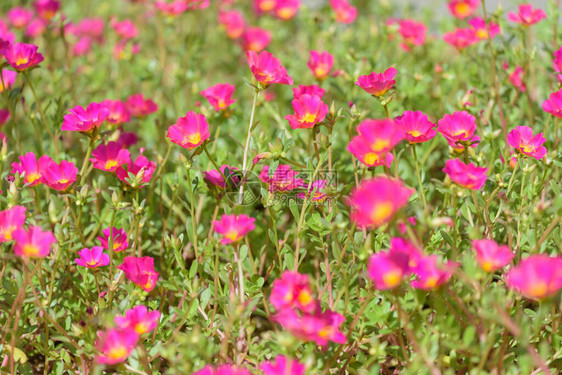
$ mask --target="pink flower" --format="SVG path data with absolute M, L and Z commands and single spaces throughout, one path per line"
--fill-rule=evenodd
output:
M 130 121 L 130 114 L 125 105 L 122 101 L 118 100 L 112 100 L 108 99 L 101 102 L 100 104 L 106 108 L 108 112 L 107 122 L 113 125 L 119 125 Z
M 114 319 L 115 323 L 120 330 L 134 330 L 139 336 L 152 331 L 157 327 L 161 313 L 157 310 L 149 312 L 146 306 L 140 305 L 126 311 L 124 316 L 116 316 Z
M 321 98 L 322 98 L 325 93 L 325 89 L 319 87 L 319 86 L 315 85 L 311 85 L 307 86 L 303 85 L 299 85 L 298 87 L 294 87 L 292 88 L 294 96 L 295 99 L 299 99 L 302 95 L 307 94 L 313 96 L 317 96 Z
M 89 133 L 100 127 L 106 120 L 109 116 L 110 113 L 104 105 L 97 103 L 90 103 L 85 110 L 82 106 L 77 106 L 70 110 L 69 113 L 64 116 L 61 130 L 66 131 L 76 131 L 84 133 Z
M 201 91 L 201 95 L 206 98 L 216 111 L 219 112 L 227 108 L 237 101 L 232 99 L 232 95 L 235 89 L 235 86 L 227 83 L 228 84 L 218 84 Z
M 60 8 L 60 3 L 56 0 L 36 0 L 33 5 L 38 15 L 43 19 L 47 21 L 51 20 Z
M 11 67 L 20 72 L 28 70 L 36 66 L 44 60 L 42 54 L 37 52 L 38 48 L 37 45 L 21 43 L 13 43 L 2 49 L 1 51 L 7 62 Z
M 13 231 L 12 236 L 15 242 L 14 252 L 18 257 L 43 258 L 49 255 L 51 245 L 57 241 L 52 232 L 48 231 L 42 231 L 42 228 L 38 226 L 30 226 L 28 231 L 21 227 Z
M 513 21 L 511 22 L 519 23 L 525 26 L 529 26 L 538 22 L 547 17 L 546 13 L 541 9 L 533 9 L 532 4 L 519 4 L 519 13 L 509 12 L 508 15 L 508 20 Z
M 475 117 L 464 111 L 458 111 L 451 114 L 446 114 L 442 119 L 438 121 L 438 126 L 437 131 L 441 133 L 447 140 L 450 146 L 458 150 L 463 150 L 466 145 L 479 141 L 478 137 L 474 135 L 476 130 L 476 121 Z
M 523 76 L 524 72 L 522 66 L 518 66 L 509 74 L 508 78 L 509 82 L 522 92 L 526 92 L 526 85 L 524 81 L 523 80 Z M 508 65 L 504 63 L 504 69 L 508 69 Z
M 126 19 L 121 21 L 114 20 L 110 23 L 112 27 L 118 35 L 120 37 L 124 39 L 132 39 L 138 35 L 138 31 L 134 23 L 130 19 Z
M 293 85 L 293 80 L 287 73 L 285 68 L 281 64 L 280 60 L 265 50 L 258 54 L 254 51 L 251 50 L 246 52 L 247 59 L 250 69 L 256 80 L 265 85 L 269 85 L 274 83 Z
M 75 259 L 75 262 L 80 266 L 90 268 L 97 268 L 103 266 L 107 266 L 110 262 L 109 255 L 103 253 L 103 248 L 101 247 L 95 246 L 90 249 L 85 248 L 78 252 L 79 258 Z
M 16 162 L 12 163 L 12 169 L 11 173 L 15 174 L 17 173 L 21 175 L 25 173 L 24 182 L 30 186 L 34 186 L 40 184 L 42 181 L 42 169 L 52 161 L 48 156 L 44 155 L 37 160 L 35 155 L 33 152 L 29 152 L 19 157 L 20 163 Z
M 125 273 L 126 278 L 147 292 L 153 291 L 159 276 L 159 273 L 154 270 L 154 258 L 150 257 L 138 257 L 128 256 L 123 259 L 123 263 L 117 268 L 121 270 Z
M 192 375 L 251 375 L 250 371 L 246 369 L 236 367 L 236 366 L 225 364 L 215 367 L 208 365 L 202 369 L 197 371 Z
M 12 236 L 14 231 L 22 227 L 25 221 L 26 217 L 26 208 L 22 206 L 14 206 L 11 208 L 0 212 L 0 242 L 7 242 L 13 240 Z
M 390 222 L 396 213 L 403 207 L 407 205 L 408 201 L 414 190 L 404 186 L 401 180 L 395 180 L 385 177 L 378 177 L 364 181 L 356 188 L 352 192 L 346 203 L 351 207 L 351 220 L 357 223 L 360 227 L 375 228 Z
M 167 137 L 174 143 L 179 145 L 184 148 L 191 150 L 197 147 L 207 140 L 210 136 L 208 123 L 204 115 L 189 111 L 186 116 L 178 118 L 177 122 L 169 127 L 167 134 Z
M 10 113 L 8 109 L 0 109 L 0 126 L 2 126 L 8 121 L 10 117 Z
M 553 115 L 558 118 L 562 118 L 562 90 L 560 90 L 550 94 L 549 98 L 542 103 L 542 107 L 544 111 Z
M 96 349 L 99 353 L 96 357 L 96 361 L 101 364 L 105 364 L 114 365 L 125 361 L 135 347 L 140 336 L 132 329 L 123 330 L 115 329 L 110 329 L 103 332 L 98 332 L 98 338 L 95 343 Z
M 428 116 L 420 111 L 405 111 L 402 116 L 396 117 L 394 121 L 395 126 L 401 130 L 406 140 L 407 140 L 412 144 L 426 142 L 436 136 L 435 124 L 429 121 Z
M 328 52 L 321 52 L 312 50 L 310 53 L 310 57 L 307 64 L 310 69 L 316 78 L 320 80 L 323 80 L 328 77 L 333 67 L 334 61 L 334 56 Z
M 31 20 L 29 23 L 26 28 L 25 31 L 24 35 L 29 38 L 34 38 L 39 36 L 43 34 L 47 28 L 47 22 L 42 19 L 39 18 Z
M 285 271 L 280 278 L 275 280 L 273 283 L 273 287 L 269 299 L 271 304 L 279 311 L 288 308 L 296 308 L 306 313 L 312 313 L 316 308 L 316 302 L 312 296 L 312 293 L 309 284 L 309 280 L 307 275 L 296 272 L 289 271 Z
M 20 6 L 16 6 L 8 11 L 6 15 L 12 27 L 19 29 L 24 28 L 31 20 L 33 16 L 33 12 L 32 11 Z
M 462 29 L 457 29 L 453 32 L 448 32 L 443 35 L 443 40 L 447 43 L 451 45 L 459 50 L 463 49 L 477 43 L 479 40 L 475 30 L 471 28 L 466 28 Z
M 76 56 L 83 56 L 87 54 L 91 51 L 92 45 L 92 39 L 87 36 L 83 36 L 85 37 L 82 37 L 73 45 L 72 49 L 72 53 Z
M 443 169 L 443 170 L 454 182 L 463 187 L 473 190 L 478 190 L 486 183 L 487 177 L 487 168 L 477 166 L 472 163 L 466 164 L 458 159 L 447 160 Z
M 409 259 L 407 254 L 399 252 L 392 252 L 392 249 L 387 252 L 380 252 L 370 256 L 367 271 L 368 275 L 374 283 L 376 290 L 383 290 L 395 288 L 400 284 L 404 277 L 408 275 L 409 267 Z
M 460 19 L 463 19 L 469 16 L 478 8 L 480 4 L 480 0 L 450 0 L 448 4 L 449 9 L 452 15 Z
M 297 189 L 303 186 L 304 182 L 301 178 L 296 177 L 299 172 L 291 169 L 291 165 L 280 164 L 270 177 L 269 170 L 269 166 L 265 165 L 259 175 L 259 179 L 263 182 L 269 185 L 269 191 L 272 192 L 280 191 L 282 192 Z
M 152 176 L 156 169 L 156 163 L 147 159 L 144 155 L 140 155 L 133 161 L 129 160 L 129 162 L 115 170 L 115 173 L 119 180 L 127 184 L 130 184 L 127 180 L 130 174 L 137 176 L 142 172 L 140 176 L 142 182 L 146 184 L 146 183 L 150 182 Z M 139 187 L 143 187 L 143 185 Z
M 423 256 L 417 260 L 417 265 L 412 270 L 418 279 L 411 281 L 411 286 L 416 289 L 429 290 L 438 288 L 449 280 L 453 273 L 459 265 L 458 263 L 450 262 L 450 261 L 441 266 L 438 263 L 438 257 L 435 255 Z
M 327 194 L 321 191 L 326 186 L 327 180 L 318 180 L 311 183 L 307 193 L 298 193 L 297 196 L 300 199 L 310 199 L 314 202 L 320 202 L 324 200 L 327 196 Z M 309 183 L 303 183 L 302 187 L 307 188 Z
M 513 289 L 530 299 L 539 300 L 553 296 L 562 288 L 562 257 L 558 256 L 554 257 L 550 257 L 546 255 L 540 254 L 538 255 L 532 255 L 526 258 L 508 272 L 506 276 L 506 284 L 508 288 Z
M 122 229 L 118 229 L 114 227 L 112 231 L 111 228 L 107 228 L 102 231 L 102 237 L 97 237 L 98 240 L 103 248 L 109 250 L 113 250 L 115 252 L 120 252 L 124 250 L 128 247 L 128 237 L 126 232 Z M 112 249 L 110 249 L 109 243 L 109 239 L 112 235 L 113 239 Z
M 510 263 L 514 256 L 514 254 L 507 245 L 498 245 L 494 240 L 488 239 L 472 240 L 473 248 L 476 254 L 476 258 L 479 265 L 485 272 L 494 272 L 502 268 Z
M 51 160 L 44 168 L 42 171 L 43 182 L 48 186 L 53 189 L 59 191 L 63 191 L 65 190 L 76 181 L 76 177 L 78 173 L 78 168 L 71 162 L 63 160 L 57 165 L 57 163 Z
M 547 150 L 542 144 L 546 142 L 542 132 L 534 136 L 531 128 L 527 126 L 519 126 L 509 132 L 507 140 L 509 144 L 522 154 L 532 157 L 538 160 L 543 158 L 546 154 Z
M 367 75 L 360 76 L 355 84 L 362 88 L 366 92 L 376 97 L 382 97 L 386 95 L 389 90 L 393 89 L 396 82 L 394 79 L 397 72 L 395 68 L 389 67 L 384 73 L 380 73 L 372 72 L 371 74 Z
M 273 11 L 278 1 L 279 0 L 254 0 L 254 6 L 257 12 L 260 13 L 264 12 L 265 13 Z
M 116 142 L 108 142 L 108 145 L 100 144 L 97 148 L 92 151 L 92 158 L 90 160 L 95 168 L 105 171 L 113 172 L 120 167 L 131 162 L 129 150 L 122 148 L 121 144 Z
M 219 23 L 225 28 L 228 37 L 234 39 L 241 37 L 244 31 L 245 27 L 245 21 L 243 15 L 239 12 L 235 10 L 229 11 L 220 11 L 218 18 Z
M 276 17 L 282 20 L 289 20 L 295 17 L 300 7 L 300 0 L 277 0 L 273 12 Z
M 251 28 L 246 28 L 242 36 L 242 41 L 243 49 L 247 51 L 251 50 L 259 53 L 265 49 L 270 44 L 271 40 L 271 33 L 267 30 L 257 27 Z
M 403 39 L 403 43 L 401 44 L 401 48 L 406 51 L 410 51 L 411 46 L 421 46 L 425 43 L 427 28 L 423 22 L 419 22 L 412 20 L 407 19 L 399 21 L 399 29 L 398 31 Z
M 3 69 L 2 70 L 2 76 L 3 80 L 4 81 L 0 80 L 0 93 L 4 92 L 4 90 L 10 88 L 14 84 L 16 79 L 17 73 L 11 70 Z
M 340 326 L 345 320 L 344 316 L 329 310 L 322 312 L 317 312 L 313 314 L 307 314 L 299 315 L 295 310 L 289 309 L 283 309 L 274 316 L 273 320 L 282 325 L 282 327 L 298 338 L 307 341 L 312 341 L 321 346 L 326 346 L 330 341 L 341 344 L 346 343 L 346 336 L 340 330 Z
M 142 118 L 147 116 L 152 113 L 157 112 L 158 108 L 157 104 L 151 99 L 145 99 L 141 93 L 132 95 L 126 100 L 125 105 L 130 113 L 132 117 L 138 117 Z
M 393 160 L 393 156 L 390 152 L 394 146 L 400 142 L 404 137 L 402 132 L 399 128 L 395 126 L 393 121 L 388 119 L 376 120 L 367 119 L 358 125 L 357 130 L 359 134 L 353 138 L 347 146 L 347 150 L 353 154 L 359 161 L 369 167 L 384 165 L 389 166 Z
M 555 71 L 559 73 L 562 73 L 562 46 L 561 48 L 554 52 L 553 66 Z M 562 74 L 557 74 L 558 81 L 562 83 Z
M 488 21 L 488 25 L 486 25 L 486 20 L 478 17 L 469 20 L 469 23 L 474 30 L 475 34 L 478 39 L 483 40 L 493 37 L 500 33 L 500 29 L 499 25 Z M 489 33 L 487 32 L 489 27 Z
M 219 221 L 215 220 L 213 222 L 215 232 L 220 233 L 223 237 L 219 242 L 224 245 L 238 242 L 239 241 L 250 232 L 255 229 L 255 219 L 243 214 L 239 215 L 222 215 Z
M 241 179 L 236 175 L 235 171 L 238 171 L 238 168 L 227 165 L 221 165 L 220 172 L 217 170 L 210 170 L 204 172 L 204 177 L 208 182 L 217 187 L 224 189 L 226 188 L 226 183 L 223 175 L 227 180 L 231 179 L 233 183 L 238 183 Z
M 188 8 L 188 3 L 184 0 L 175 0 L 168 4 L 166 1 L 156 1 L 155 4 L 156 8 L 165 15 L 172 17 L 176 16 L 185 12 Z
M 292 104 L 296 114 L 292 115 L 288 115 L 284 117 L 290 124 L 292 129 L 301 129 L 312 128 L 317 124 L 324 120 L 329 111 L 328 106 L 324 103 L 320 97 L 303 94 L 297 99 L 293 99 Z
M 353 7 L 347 0 L 330 0 L 330 5 L 335 13 L 336 19 L 337 22 L 349 24 L 354 22 L 357 16 L 357 8 Z
M 276 356 L 274 361 L 267 361 L 261 364 L 260 368 L 264 375 L 285 375 L 289 374 L 294 375 L 305 375 L 306 366 L 304 364 L 300 364 L 297 360 L 283 356 L 283 355 Z

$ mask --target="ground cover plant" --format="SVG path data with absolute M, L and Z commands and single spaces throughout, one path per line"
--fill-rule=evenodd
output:
M 562 57 L 558 0 L 539 5 L 507 1 L 497 8 L 478 0 L 418 2 L 327 0 L 22 1 L 10 0 L 0 3 L 0 176 L 0 374 L 277 374 L 559 374 L 562 368 L 562 266 L 561 179 Z

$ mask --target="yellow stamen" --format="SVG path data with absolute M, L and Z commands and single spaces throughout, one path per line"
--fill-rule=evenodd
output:
M 317 117 L 316 114 L 311 113 L 307 113 L 306 115 L 302 117 L 302 122 L 311 123 L 315 121 Z
M 23 247 L 23 251 L 24 255 L 33 257 L 38 256 L 40 251 L 38 247 L 39 246 L 37 246 L 33 244 L 25 244 Z
M 299 294 L 297 298 L 300 304 L 302 305 L 306 305 L 310 304 L 313 300 L 311 295 L 308 290 L 302 290 Z
M 123 346 L 118 346 L 110 349 L 107 355 L 107 357 L 108 357 L 115 360 L 118 359 L 122 358 L 127 356 L 127 349 Z
M 390 288 L 394 288 L 395 286 L 399 285 L 401 281 L 402 275 L 400 272 L 396 271 L 392 271 L 385 273 L 383 276 L 383 280 L 386 285 Z
M 364 158 L 364 162 L 368 165 L 370 166 L 374 164 L 379 162 L 380 158 L 378 154 L 374 153 L 367 153 Z
M 197 133 L 194 133 L 183 137 L 182 144 L 185 145 L 189 143 L 190 144 L 195 145 L 201 142 L 201 135 L 198 131 Z
M 104 168 L 107 170 L 109 170 L 117 166 L 118 164 L 119 163 L 115 160 L 109 160 L 105 162 Z
M 378 224 L 383 223 L 389 220 L 392 215 L 394 210 L 394 205 L 390 202 L 381 202 L 375 206 L 371 214 L 370 218 L 373 223 Z

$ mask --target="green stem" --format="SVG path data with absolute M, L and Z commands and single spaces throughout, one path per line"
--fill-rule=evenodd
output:
M 420 192 L 424 206 L 424 210 L 426 211 L 428 210 L 427 201 L 425 195 L 424 189 L 423 188 L 421 175 L 420 170 L 419 163 L 416 150 L 416 146 L 414 143 L 411 147 L 413 155 L 415 162 L 416 172 L 418 180 Z
M 81 179 L 80 180 L 80 185 L 83 185 L 84 182 L 86 177 L 85 171 L 94 146 L 95 142 L 95 137 L 91 137 L 86 154 L 85 158 L 84 158 L 80 172 Z
M 253 102 L 247 136 L 244 150 L 243 159 L 242 171 L 244 179 L 242 179 L 239 194 L 238 204 L 242 204 L 243 199 L 244 185 L 246 174 L 247 161 L 251 136 L 251 132 L 254 121 L 255 111 L 258 97 L 260 90 L 256 87 L 254 94 Z

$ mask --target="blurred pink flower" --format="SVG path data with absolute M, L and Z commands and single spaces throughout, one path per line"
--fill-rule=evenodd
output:
M 255 218 L 252 218 L 244 214 L 237 215 L 222 215 L 220 219 L 212 222 L 214 226 L 214 231 L 222 235 L 224 237 L 219 242 L 224 245 L 238 242 L 251 231 L 255 229 Z
M 498 245 L 494 240 L 488 239 L 472 240 L 473 248 L 476 254 L 476 258 L 479 265 L 485 272 L 494 272 L 508 265 L 514 257 L 514 254 L 507 245 Z
M 219 11 L 218 21 L 225 29 L 228 37 L 234 39 L 241 37 L 245 29 L 245 21 L 243 15 L 239 11 L 233 10 L 228 11 Z
M 325 93 L 325 89 L 321 88 L 317 85 L 299 85 L 298 87 L 294 87 L 292 88 L 294 96 L 294 100 L 299 98 L 303 95 L 305 94 L 318 96 L 318 97 L 322 98 Z
M 98 337 L 95 344 L 96 349 L 99 353 L 96 357 L 96 361 L 101 364 L 105 364 L 114 365 L 125 361 L 136 346 L 139 336 L 133 329 L 122 330 L 116 329 L 109 329 L 109 330 L 97 333 Z
M 296 178 L 299 172 L 291 169 L 291 165 L 280 164 L 270 177 L 269 172 L 269 166 L 265 165 L 259 175 L 259 179 L 263 182 L 269 185 L 269 191 L 271 192 L 282 191 L 280 192 L 287 191 L 297 189 L 303 186 L 304 182 L 301 178 Z
M 126 311 L 124 316 L 117 316 L 114 318 L 114 322 L 120 330 L 126 330 L 133 329 L 139 336 L 152 331 L 156 328 L 161 314 L 157 309 L 149 312 L 147 307 L 143 305 L 140 305 Z
M 34 186 L 40 184 L 42 181 L 42 170 L 53 161 L 46 155 L 41 156 L 38 160 L 33 152 L 29 152 L 19 157 L 20 163 L 16 162 L 12 163 L 12 168 L 11 173 L 15 174 L 17 173 L 21 175 L 25 173 L 24 182 L 30 186 Z
M 38 48 L 37 45 L 21 43 L 14 43 L 4 47 L 1 51 L 7 62 L 10 66 L 19 72 L 26 71 L 36 66 L 44 60 L 44 59 L 41 53 L 37 52 Z
M 562 288 L 562 257 L 558 256 L 552 257 L 542 254 L 537 255 L 532 255 L 524 259 L 507 273 L 505 280 L 508 288 L 513 289 L 530 299 L 539 300 L 553 296 Z
M 138 35 L 138 30 L 135 25 L 130 19 L 126 19 L 122 21 L 118 21 L 114 19 L 110 22 L 110 26 L 113 28 L 120 38 L 125 39 L 132 39 Z
M 238 171 L 238 168 L 227 165 L 220 165 L 220 173 L 218 170 L 214 170 L 204 171 L 204 178 L 210 183 L 215 186 L 224 189 L 226 188 L 226 184 L 225 180 L 222 175 L 227 178 L 228 181 L 229 177 L 233 182 L 238 183 L 241 179 L 235 175 L 235 171 Z
M 394 122 L 395 126 L 401 130 L 406 140 L 412 144 L 426 142 L 435 137 L 437 133 L 435 129 L 436 125 L 434 123 L 430 122 L 427 115 L 420 111 L 405 111 L 402 115 L 395 118 Z
M 140 155 L 134 160 L 129 160 L 129 162 L 121 166 L 114 171 L 119 180 L 127 184 L 130 184 L 126 181 L 129 177 L 129 172 L 135 176 L 139 175 L 140 172 L 142 172 L 141 178 L 142 182 L 146 184 L 151 180 L 152 176 L 156 169 L 156 163 L 147 159 L 144 155 Z
M 267 48 L 271 41 L 271 33 L 267 30 L 257 27 L 247 27 L 241 36 L 243 49 L 247 51 L 251 51 L 260 52 Z
M 248 369 L 239 368 L 233 365 L 224 364 L 216 367 L 211 366 L 213 365 L 208 365 L 201 369 L 193 373 L 193 375 L 251 375 L 251 373 Z
M 394 79 L 397 72 L 395 68 L 389 67 L 384 73 L 380 73 L 372 72 L 371 74 L 359 76 L 357 81 L 355 84 L 371 95 L 378 97 L 382 97 L 386 95 L 389 90 L 393 89 L 396 82 Z
M 478 167 L 472 163 L 466 164 L 458 159 L 446 160 L 446 162 L 443 171 L 457 184 L 463 187 L 473 190 L 479 190 L 486 182 L 488 169 L 484 167 Z
M 323 80 L 328 77 L 333 67 L 334 61 L 334 56 L 328 52 L 322 52 L 311 50 L 309 59 L 307 64 L 310 69 L 316 78 L 320 80 Z
M 455 270 L 458 268 L 459 264 L 450 261 L 441 266 L 438 263 L 438 257 L 434 255 L 420 257 L 417 261 L 417 265 L 412 270 L 418 279 L 411 281 L 411 286 L 416 289 L 429 290 L 438 288 L 447 282 L 450 278 Z
M 104 105 L 97 103 L 90 103 L 85 110 L 82 106 L 77 106 L 69 110 L 69 113 L 64 116 L 61 130 L 66 131 L 76 131 L 84 133 L 89 133 L 100 127 L 107 119 L 110 113 Z
M 14 238 L 12 236 L 14 231 L 22 227 L 25 221 L 26 217 L 26 208 L 22 206 L 16 206 L 6 210 L 0 211 L 0 242 L 7 242 L 12 240 Z
M 358 135 L 353 137 L 346 149 L 353 154 L 359 161 L 369 167 L 384 165 L 389 166 L 394 157 L 390 153 L 393 147 L 399 143 L 404 137 L 402 131 L 394 124 L 393 120 L 388 119 L 378 120 L 366 119 L 357 126 Z
M 33 12 L 32 11 L 20 6 L 17 6 L 12 8 L 6 12 L 6 16 L 12 27 L 18 29 L 24 28 L 31 20 L 33 16 Z
M 281 64 L 280 60 L 265 50 L 258 54 L 254 51 L 251 50 L 246 52 L 247 59 L 250 69 L 256 80 L 266 85 L 269 85 L 273 83 L 293 85 L 293 80 L 287 73 L 286 69 Z
M 357 8 L 351 5 L 348 0 L 330 0 L 330 5 L 335 13 L 336 18 L 336 22 L 349 24 L 354 22 L 357 16 Z
M 131 162 L 130 154 L 129 150 L 122 148 L 121 144 L 117 142 L 108 142 L 107 145 L 101 144 L 91 152 L 92 158 L 88 159 L 92 162 L 94 168 L 105 171 L 114 172 L 120 167 Z
M 345 335 L 340 330 L 340 326 L 345 320 L 344 316 L 329 310 L 322 312 L 318 311 L 313 314 L 307 314 L 299 315 L 295 310 L 289 309 L 284 309 L 273 315 L 273 320 L 281 325 L 285 329 L 298 338 L 307 341 L 311 341 L 320 346 L 326 346 L 330 341 L 336 343 L 343 344 L 347 341 Z
M 438 121 L 438 126 L 437 131 L 441 133 L 447 140 L 451 147 L 457 150 L 464 150 L 465 146 L 460 143 L 465 143 L 465 144 L 477 142 L 479 141 L 479 137 L 475 136 L 476 126 L 476 120 L 474 116 L 464 111 L 458 111 L 451 114 L 446 114 L 442 119 Z
M 449 9 L 452 15 L 460 19 L 463 19 L 471 15 L 480 5 L 480 0 L 450 0 L 448 4 Z
M 60 3 L 56 0 L 36 0 L 33 4 L 35 10 L 38 15 L 43 19 L 47 21 L 51 20 L 60 8 Z
M 316 308 L 316 302 L 312 296 L 308 276 L 297 272 L 289 271 L 285 271 L 280 277 L 273 282 L 273 285 L 269 300 L 276 310 L 279 311 L 288 308 L 295 308 L 307 313 L 312 313 Z
M 538 22 L 547 17 L 546 13 L 542 9 L 536 8 L 534 10 L 532 4 L 519 4 L 519 13 L 511 12 L 508 13 L 508 20 L 517 23 L 519 23 L 525 26 L 529 26 Z
M 63 160 L 58 164 L 52 160 L 47 163 L 42 171 L 43 182 L 52 189 L 59 191 L 64 191 L 75 182 L 78 172 L 78 168 L 74 164 L 74 163 Z
M 451 45 L 459 50 L 463 49 L 477 43 L 479 40 L 475 29 L 471 28 L 464 28 L 460 29 L 456 29 L 452 32 L 448 32 L 443 35 L 443 40 L 447 43 Z
M 422 22 L 415 21 L 415 20 L 406 19 L 398 21 L 399 27 L 398 31 L 402 38 L 401 48 L 406 51 L 410 51 L 412 46 L 422 46 L 425 42 L 426 37 L 427 29 L 426 25 Z
M 172 125 L 168 128 L 167 137 L 170 138 L 171 142 L 179 145 L 184 148 L 191 150 L 197 147 L 207 140 L 210 136 L 208 123 L 204 115 L 195 113 L 194 111 L 189 111 L 186 116 L 178 118 L 176 123 Z
M 14 84 L 16 79 L 17 73 L 11 70 L 5 69 L 1 69 L 2 73 L 2 80 L 0 80 L 0 93 L 2 93 L 5 89 L 9 89 Z
M 549 98 L 542 103 L 542 107 L 545 112 L 549 113 L 558 118 L 562 118 L 562 89 L 550 94 Z
M 53 233 L 49 231 L 43 231 L 41 227 L 37 226 L 30 226 L 28 230 L 21 227 L 13 231 L 12 236 L 15 242 L 14 251 L 15 255 L 22 257 L 39 258 L 43 258 L 49 255 L 51 245 L 57 241 Z
M 500 25 L 490 22 L 486 26 L 486 21 L 482 18 L 476 17 L 468 21 L 469 23 L 474 30 L 475 34 L 478 39 L 483 40 L 494 37 L 500 33 Z M 489 27 L 489 33 L 487 32 Z
M 127 234 L 124 229 L 118 229 L 114 227 L 112 231 L 111 228 L 107 228 L 102 231 L 102 236 L 97 238 L 103 248 L 108 250 L 112 250 L 115 252 L 120 252 L 128 248 L 128 238 Z M 109 240 L 112 235 L 113 239 L 112 249 L 109 248 Z
M 306 366 L 300 363 L 295 359 L 290 358 L 282 355 L 279 355 L 275 357 L 274 361 L 268 361 L 264 362 L 259 366 L 264 375 L 305 375 Z
M 107 122 L 113 125 L 119 125 L 130 121 L 130 114 L 127 108 L 123 102 L 119 100 L 112 100 L 108 99 L 101 102 L 100 104 L 106 108 L 109 114 L 107 118 Z
M 205 97 L 217 112 L 224 110 L 232 104 L 236 102 L 236 100 L 232 99 L 232 95 L 235 89 L 235 86 L 227 83 L 223 84 L 219 83 L 204 90 L 200 94 Z
M 139 93 L 130 96 L 126 101 L 125 104 L 132 117 L 138 117 L 142 118 L 147 116 L 152 113 L 156 112 L 158 109 L 157 105 L 151 98 L 145 99 L 141 93 Z
M 547 152 L 546 148 L 542 146 L 546 141 L 542 132 L 533 136 L 533 132 L 531 128 L 527 126 L 519 126 L 509 132 L 507 140 L 509 144 L 522 154 L 532 157 L 538 160 L 543 158 Z
M 319 96 L 304 94 L 299 97 L 300 98 L 292 100 L 292 104 L 295 114 L 285 116 L 285 118 L 290 124 L 292 129 L 301 129 L 312 128 L 317 124 L 324 120 L 329 111 L 328 107 Z
M 154 270 L 154 258 L 150 257 L 138 257 L 128 256 L 123 259 L 123 263 L 119 266 L 117 268 L 123 271 L 127 279 L 147 292 L 153 291 L 159 276 L 159 273 Z

